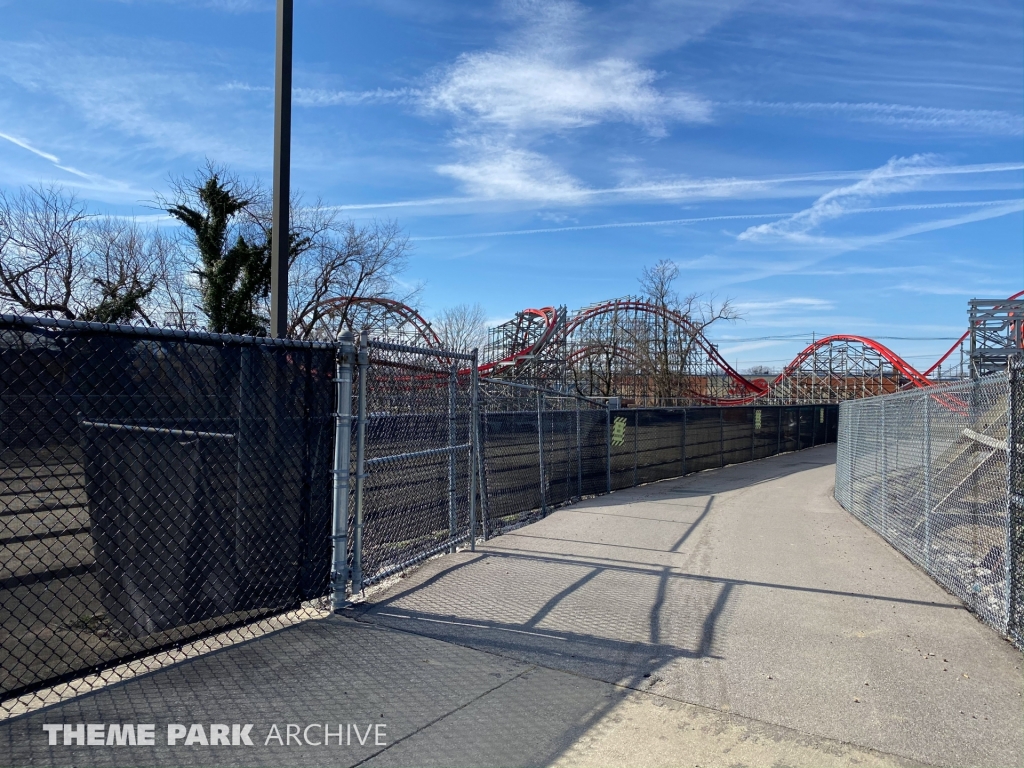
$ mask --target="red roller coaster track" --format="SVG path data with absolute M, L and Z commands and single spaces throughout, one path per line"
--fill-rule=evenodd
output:
M 478 369 L 483 376 L 502 376 L 504 372 L 528 364 L 560 341 L 564 341 L 588 323 L 616 313 L 635 313 L 664 321 L 680 329 L 709 364 L 732 383 L 728 395 L 706 396 L 696 395 L 695 399 L 711 404 L 742 404 L 773 396 L 804 379 L 835 379 L 853 375 L 863 377 L 863 370 L 849 374 L 848 350 L 854 348 L 872 360 L 879 372 L 886 363 L 891 369 L 890 380 L 866 395 L 892 390 L 892 375 L 901 381 L 900 387 L 924 388 L 934 385 L 929 377 L 969 337 L 970 329 L 945 353 L 923 373 L 886 346 L 868 337 L 845 334 L 834 334 L 817 340 L 800 352 L 774 380 L 748 379 L 733 368 L 690 320 L 687 316 L 642 299 L 628 298 L 600 303 L 569 315 L 555 307 L 529 308 L 518 314 L 527 324 L 516 328 L 511 350 L 497 359 L 483 361 Z M 428 322 L 412 308 L 393 300 L 344 297 L 336 300 L 338 307 L 356 305 L 370 306 L 389 312 L 409 327 L 416 338 L 412 342 L 441 351 L 441 341 Z M 595 345 L 584 343 L 565 351 L 565 358 L 573 364 L 595 351 Z M 625 346 L 614 344 L 601 349 L 628 361 L 636 356 Z M 820 360 L 828 358 L 828 375 L 819 374 L 815 368 Z M 1022 290 L 1007 299 L 1012 300 L 1024 296 Z M 833 351 L 840 362 L 833 371 Z

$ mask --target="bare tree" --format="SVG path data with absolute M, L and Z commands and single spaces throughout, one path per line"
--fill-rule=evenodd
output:
M 88 215 L 85 205 L 71 193 L 67 193 L 58 185 L 39 186 L 20 190 L 17 194 L 0 193 L 0 301 L 7 307 L 32 314 L 76 319 L 81 311 L 80 293 L 83 285 L 88 279 Z
M 176 234 L 168 234 L 156 228 L 152 234 L 151 243 L 152 253 L 158 264 L 158 280 L 152 299 L 154 313 L 160 312 L 157 318 L 159 324 L 184 330 L 192 330 L 200 327 L 200 309 L 201 299 L 199 279 L 192 269 L 183 239 Z
M 678 267 L 670 260 L 662 260 L 653 266 L 644 268 L 639 281 L 645 297 L 659 310 L 655 320 L 638 328 L 632 346 L 650 381 L 653 395 L 661 400 L 681 397 L 688 390 L 695 389 L 694 376 L 707 378 L 708 371 L 697 371 L 699 343 L 705 336 L 706 330 L 716 322 L 734 320 L 740 317 L 729 299 L 720 302 L 714 294 L 691 293 L 681 298 L 674 287 L 679 275 Z
M 395 221 L 375 221 L 361 227 L 348 220 L 339 221 L 319 201 L 311 208 L 293 207 L 293 225 L 301 237 L 301 246 L 290 256 L 289 291 L 289 336 L 302 339 L 321 338 L 334 339 L 344 328 L 357 329 L 375 320 L 355 299 L 389 298 L 408 303 L 414 300 L 418 292 L 417 286 L 401 294 L 397 277 L 405 268 L 410 247 L 407 237 Z
M 115 323 L 139 321 L 151 323 L 146 305 L 159 279 L 160 262 L 153 255 L 151 234 L 130 220 L 92 217 L 77 196 L 56 185 L 28 187 L 14 194 L 0 193 L 0 305 L 23 313 Z
M 135 221 L 106 217 L 89 222 L 89 240 L 88 279 L 80 319 L 109 323 L 128 323 L 139 319 L 148 325 L 155 325 L 150 315 L 149 300 L 159 282 L 164 264 L 161 255 L 158 241 L 153 238 L 153 233 L 143 230 Z
M 487 340 L 486 312 L 479 303 L 472 304 L 462 303 L 442 310 L 432 325 L 445 349 L 457 352 L 468 353 L 475 348 L 482 348 Z

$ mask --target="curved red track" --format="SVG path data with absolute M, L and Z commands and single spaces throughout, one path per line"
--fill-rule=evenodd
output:
M 817 340 L 800 352 L 770 384 L 763 379 L 750 380 L 731 367 L 720 353 L 684 315 L 642 299 L 626 298 L 598 304 L 564 318 L 555 307 L 532 308 L 524 310 L 521 314 L 539 317 L 544 327 L 536 339 L 499 360 L 485 361 L 479 367 L 480 374 L 487 376 L 524 363 L 538 354 L 556 337 L 564 337 L 588 321 L 605 314 L 621 311 L 637 311 L 666 319 L 691 333 L 695 344 L 734 384 L 730 397 L 708 398 L 706 402 L 720 404 L 740 404 L 752 402 L 764 396 L 787 379 L 797 375 L 802 364 L 814 356 L 817 351 L 834 344 L 858 343 L 879 355 L 913 388 L 931 387 L 934 383 L 928 378 L 969 336 L 970 328 L 938 360 L 922 373 L 888 347 L 868 337 L 845 334 L 835 334 Z M 414 309 L 390 299 L 344 297 L 333 300 L 340 306 L 344 303 L 374 305 L 393 313 L 411 326 L 427 348 L 441 350 L 441 341 L 429 323 Z M 569 360 L 576 359 L 586 354 L 586 350 L 570 350 Z M 1013 300 L 1024 296 L 1023 290 L 1006 299 Z M 628 357 L 627 350 L 621 352 Z

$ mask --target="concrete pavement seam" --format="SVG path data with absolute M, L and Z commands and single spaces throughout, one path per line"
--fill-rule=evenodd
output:
M 367 613 L 352 619 L 356 622 L 384 629 L 425 637 L 438 642 L 463 648 L 519 663 L 530 664 L 530 666 L 502 683 L 482 693 L 473 699 L 428 723 L 382 750 L 353 765 L 352 768 L 356 768 L 375 756 L 468 706 L 531 671 L 539 669 L 551 672 L 564 674 L 584 680 L 609 685 L 615 688 L 685 705 L 732 719 L 776 728 L 806 738 L 840 744 L 921 766 L 931 766 L 942 768 L 938 764 L 921 762 L 912 757 L 884 751 L 865 745 L 804 731 L 785 725 L 712 707 L 633 686 L 592 677 L 576 672 L 536 663 L 525 662 L 520 659 L 494 651 L 439 638 L 410 629 L 379 624 L 366 620 Z
M 513 676 L 453 709 L 424 724 L 412 732 L 398 739 L 380 750 L 353 764 L 350 768 L 357 768 L 362 765 L 397 745 L 407 740 L 469 706 L 537 668 L 537 665 L 531 665 Z M 493 654 L 503 658 L 500 654 Z M 454 643 L 448 643 L 452 645 L 459 645 Z M 426 637 L 430 636 L 420 635 Z

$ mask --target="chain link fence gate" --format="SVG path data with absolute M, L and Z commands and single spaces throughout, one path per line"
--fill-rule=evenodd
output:
M 840 410 L 841 424 L 837 459 L 835 496 L 839 503 L 924 570 L 998 631 L 1020 637 L 1020 602 L 1021 524 L 1013 483 L 1019 488 L 1019 445 L 1008 438 L 1021 406 L 1011 395 L 1010 381 L 1006 373 L 971 381 L 842 403 Z
M 164 665 L 171 657 L 152 654 L 188 646 L 196 654 L 323 612 L 330 593 L 337 608 L 363 588 L 426 558 L 524 524 L 569 501 L 832 440 L 836 406 L 608 410 L 603 403 L 506 382 L 477 380 L 476 356 L 348 337 L 336 345 L 0 316 L 0 622 L 3 627 L 0 690 L 5 712 L 15 697 L 93 672 L 106 681 Z
M 0 315 L 0 612 L 3 634 L 0 661 L 0 699 L 136 660 L 143 671 L 152 652 L 198 642 L 233 626 L 243 633 L 274 626 L 272 618 L 325 594 L 328 589 L 331 429 L 334 346 Z
M 454 551 L 457 545 L 470 539 L 470 530 L 475 528 L 477 501 L 477 359 L 475 351 L 470 354 L 435 350 L 373 340 L 365 333 L 360 337 L 354 372 L 344 370 L 352 356 L 343 354 L 339 381 L 356 381 L 349 418 L 339 417 L 339 436 L 344 437 L 344 423 L 353 423 L 350 476 L 341 483 L 352 488 L 349 501 L 339 496 L 335 504 L 346 512 L 335 524 L 335 607 L 345 604 L 345 572 L 350 566 L 352 594 L 433 555 Z M 347 561 L 339 561 L 338 550 L 348 552 Z

